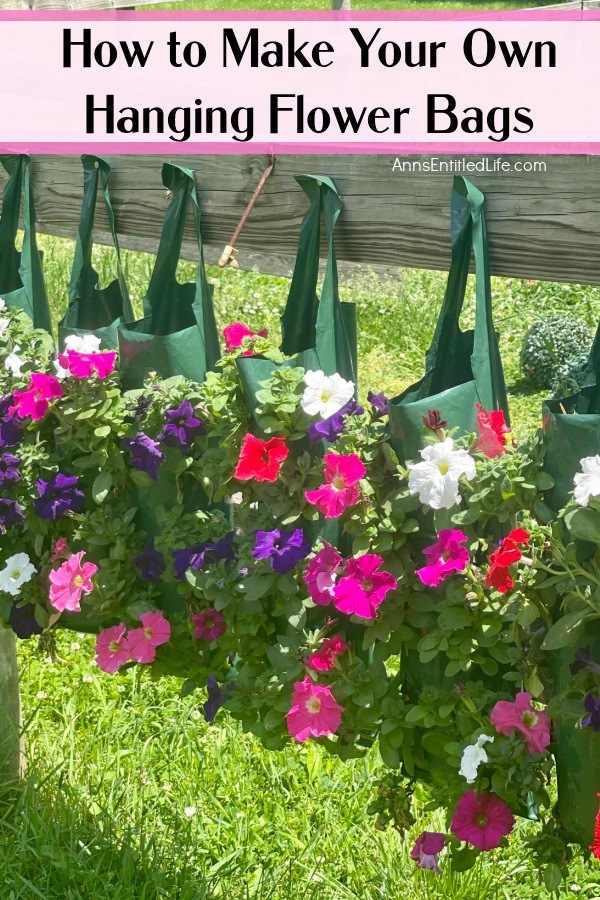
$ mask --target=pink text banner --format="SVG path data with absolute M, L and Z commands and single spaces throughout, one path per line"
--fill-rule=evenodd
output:
M 278 152 L 416 153 L 495 152 L 600 152 L 600 105 L 595 100 L 600 82 L 600 12 L 570 13 L 541 11 L 524 14 L 417 14 L 387 13 L 345 14 L 167 13 L 6 13 L 0 14 L 0 152 L 227 153 Z

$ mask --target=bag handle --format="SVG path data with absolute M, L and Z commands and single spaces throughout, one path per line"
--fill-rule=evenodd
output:
M 474 338 L 471 365 L 474 379 L 477 384 L 482 404 L 489 409 L 503 409 L 508 420 L 508 405 L 497 336 L 493 322 L 488 240 L 484 212 L 484 195 L 463 176 L 455 176 L 451 202 L 451 226 L 452 258 L 445 295 L 432 342 L 426 356 L 427 371 L 437 370 L 441 374 L 448 365 L 449 358 L 455 351 L 460 330 L 459 321 L 463 306 L 472 252 L 475 260 L 476 289 Z M 438 392 L 432 386 L 432 393 Z
M 158 251 L 147 294 L 144 299 L 144 316 L 160 316 L 161 302 L 176 281 L 176 275 L 186 222 L 188 199 L 192 199 L 192 207 L 199 258 L 196 276 L 196 294 L 194 305 L 200 308 L 211 293 L 206 274 L 201 231 L 201 218 L 193 171 L 178 165 L 165 163 L 162 168 L 162 179 L 164 187 L 173 195 L 166 213 Z
M 338 274 L 334 240 L 334 230 L 342 208 L 342 202 L 332 180 L 324 176 L 296 175 L 295 179 L 310 200 L 310 206 L 302 221 L 296 261 L 286 308 L 281 318 L 282 334 L 282 350 L 288 357 L 316 347 L 324 373 L 330 375 L 336 372 L 356 384 L 356 350 L 353 340 L 355 333 L 352 323 L 355 315 L 354 304 L 342 304 L 339 299 Z M 322 212 L 324 218 L 327 247 L 327 260 L 320 300 L 317 295 Z
M 101 179 L 107 218 L 117 258 L 117 277 L 123 304 L 123 314 L 127 320 L 132 320 L 134 315 L 122 267 L 120 248 L 116 229 L 115 218 L 109 192 L 109 182 L 111 167 L 107 161 L 98 156 L 84 154 L 80 157 L 84 171 L 84 192 L 74 259 L 68 291 L 69 304 L 75 303 L 97 285 L 98 277 L 92 265 L 93 234 L 98 188 Z
M 6 269 L 7 277 L 14 281 L 7 294 L 22 287 L 24 291 L 23 301 L 18 304 L 32 320 L 34 327 L 51 332 L 51 318 L 44 279 L 41 255 L 37 243 L 35 227 L 35 209 L 30 180 L 30 156 L 23 154 L 18 156 L 10 155 L 0 156 L 0 161 L 10 177 L 3 194 L 2 215 L 0 219 L 0 260 L 7 260 Z M 24 237 L 22 250 L 19 255 L 15 245 L 19 222 L 21 194 L 23 198 L 23 215 Z M 19 278 L 14 277 L 18 273 Z

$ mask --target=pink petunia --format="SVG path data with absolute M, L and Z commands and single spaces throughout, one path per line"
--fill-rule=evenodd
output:
M 311 736 L 319 737 L 335 733 L 341 722 L 341 716 L 344 710 L 335 700 L 329 686 L 321 686 L 313 683 L 310 677 L 306 676 L 303 681 L 295 683 L 291 709 L 286 716 L 288 731 L 298 742 L 304 742 Z
M 417 864 L 418 868 L 428 869 L 440 875 L 440 870 L 437 857 L 445 845 L 446 835 L 442 833 L 436 833 L 424 831 L 419 835 L 414 846 L 410 852 L 410 856 Z
M 307 587 L 308 592 L 315 604 L 323 606 L 328 605 L 334 601 L 333 591 L 343 558 L 332 545 L 326 544 L 309 562 L 303 574 L 303 579 Z
M 324 639 L 319 650 L 309 656 L 307 660 L 306 665 L 310 668 L 317 671 L 327 671 L 335 666 L 335 656 L 345 653 L 347 649 L 347 645 L 341 636 L 336 635 L 329 639 Z
M 110 351 L 91 353 L 83 353 L 73 350 L 68 350 L 58 356 L 58 362 L 62 368 L 69 371 L 74 377 L 82 379 L 91 377 L 95 372 L 99 379 L 106 379 L 115 369 L 116 351 Z
M 51 400 L 63 397 L 63 390 L 58 380 L 53 376 L 42 373 L 33 373 L 30 377 L 30 383 L 24 392 L 14 390 L 14 406 L 9 409 L 10 415 L 16 415 L 20 418 L 30 417 L 35 421 L 42 419 L 48 412 Z
M 66 538 L 58 538 L 55 542 L 51 559 L 52 562 L 62 559 L 68 559 L 71 555 L 71 551 L 69 550 Z
M 359 557 L 348 559 L 345 565 L 343 577 L 339 579 L 334 588 L 334 605 L 341 612 L 351 615 L 356 615 L 366 619 L 375 619 L 378 608 L 384 600 L 389 591 L 397 589 L 397 581 L 390 573 L 377 571 L 383 563 L 383 559 L 375 554 L 364 554 Z
M 126 648 L 126 643 L 125 639 L 126 631 L 126 626 L 123 622 L 106 629 L 100 632 L 97 637 L 95 646 L 96 662 L 99 667 L 106 673 L 113 674 L 119 670 L 122 666 L 130 660 L 129 652 Z
M 459 800 L 451 822 L 451 829 L 457 838 L 467 842 L 479 850 L 488 851 L 498 847 L 503 837 L 511 832 L 515 823 L 514 817 L 509 807 L 495 795 L 485 792 L 467 791 Z
M 500 734 L 509 735 L 514 729 L 518 729 L 525 737 L 527 748 L 530 753 L 544 753 L 550 742 L 550 720 L 546 712 L 534 709 L 531 704 L 531 695 L 526 692 L 518 692 L 513 702 L 501 701 L 497 702 L 491 712 L 490 719 L 491 723 Z
M 349 507 L 356 504 L 360 498 L 360 491 L 358 483 L 366 474 L 366 469 L 358 455 L 354 454 L 343 455 L 334 453 L 326 453 L 324 457 L 325 464 L 324 473 L 325 483 L 315 490 L 305 492 L 306 500 L 324 514 L 325 518 L 337 518 Z
M 226 632 L 227 628 L 226 622 L 222 613 L 212 608 L 193 615 L 191 618 L 195 628 L 194 637 L 210 642 L 219 638 Z
M 469 561 L 469 554 L 466 548 L 460 545 L 469 539 L 462 531 L 454 529 L 442 529 L 438 534 L 438 539 L 435 544 L 424 549 L 423 553 L 428 561 L 427 565 L 415 571 L 423 584 L 430 587 L 438 587 L 443 580 L 453 573 L 464 571 Z
M 80 612 L 80 601 L 83 593 L 88 593 L 93 590 L 92 577 L 98 572 L 98 567 L 90 562 L 81 564 L 86 552 L 82 551 L 69 557 L 57 570 L 52 570 L 49 575 L 50 583 L 49 599 L 51 604 L 58 610 L 62 611 L 66 610 L 74 612 Z
M 267 337 L 269 332 L 265 329 L 262 329 L 257 332 L 252 331 L 248 326 L 240 322 L 236 322 L 223 327 L 222 332 L 225 340 L 226 350 L 229 352 L 240 348 L 246 338 Z M 242 356 L 252 356 L 253 352 L 251 349 L 243 350 Z
M 504 412 L 500 410 L 487 411 L 481 404 L 476 403 L 478 437 L 473 448 L 480 451 L 489 458 L 497 458 L 505 452 L 510 430 L 505 421 Z
M 156 648 L 169 641 L 171 634 L 171 627 L 161 611 L 144 613 L 140 617 L 143 627 L 130 631 L 127 636 L 125 646 L 131 660 L 144 664 L 154 662 L 156 655 Z

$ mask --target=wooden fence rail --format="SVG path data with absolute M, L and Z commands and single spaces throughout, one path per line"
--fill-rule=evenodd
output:
M 386 155 L 358 156 L 287 156 L 277 157 L 274 170 L 256 204 L 238 242 L 240 267 L 257 266 L 266 273 L 287 274 L 292 266 L 301 219 L 306 209 L 306 198 L 293 179 L 295 172 L 321 173 L 333 177 L 345 205 L 336 234 L 339 259 L 368 265 L 399 266 L 446 269 L 449 261 L 449 203 L 453 174 L 401 170 L 399 166 L 424 166 L 431 158 L 419 156 L 393 157 Z M 467 172 L 469 178 L 485 193 L 493 274 L 568 282 L 600 283 L 600 156 L 503 157 L 512 164 L 512 172 Z M 202 210 L 203 237 L 209 246 L 208 259 L 215 262 L 230 238 L 269 158 L 260 154 L 232 156 L 186 156 L 182 161 L 196 172 Z M 161 181 L 161 156 L 107 156 L 113 168 L 111 189 L 118 230 L 123 246 L 155 252 L 168 199 Z M 39 231 L 70 237 L 76 234 L 82 196 L 82 172 L 79 156 L 42 156 L 33 158 L 32 177 Z M 103 204 L 98 203 L 98 241 L 107 241 Z M 196 256 L 190 227 L 183 253 L 188 259 Z M 468 158 L 486 161 L 490 169 L 498 156 Z M 437 157 L 438 167 L 449 163 L 454 157 Z M 542 164 L 546 171 L 516 171 L 517 167 L 539 168 Z M 7 176 L 1 171 L 0 189 Z

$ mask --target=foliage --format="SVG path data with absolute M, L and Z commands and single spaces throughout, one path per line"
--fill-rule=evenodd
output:
M 553 315 L 538 320 L 531 325 L 524 338 L 521 353 L 521 366 L 526 377 L 536 387 L 549 389 L 554 387 L 564 366 L 581 356 L 583 349 L 591 347 L 593 334 L 585 322 L 570 316 Z

